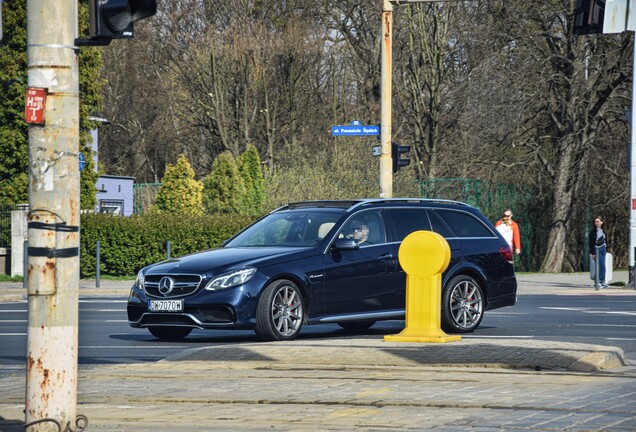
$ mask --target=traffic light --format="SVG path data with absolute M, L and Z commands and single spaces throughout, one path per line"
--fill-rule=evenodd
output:
M 573 30 L 574 34 L 580 35 L 600 33 L 603 33 L 603 24 L 606 0 L 577 0 L 576 4 Z
M 396 142 L 392 142 L 392 153 L 393 173 L 397 173 L 401 168 L 410 165 L 410 159 L 402 159 L 401 155 L 410 151 L 411 146 L 403 146 Z
M 156 0 L 89 0 L 89 12 L 90 16 L 89 31 L 90 39 L 79 39 L 75 41 L 78 46 L 93 45 L 108 45 L 112 39 L 132 38 L 134 35 L 133 23 L 142 19 L 152 16 L 156 13 Z

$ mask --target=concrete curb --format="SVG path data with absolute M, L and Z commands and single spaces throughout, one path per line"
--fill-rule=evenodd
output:
M 320 341 L 302 341 L 246 344 L 188 349 L 159 362 L 200 362 L 213 363 L 215 367 L 238 368 L 263 368 L 300 367 L 315 368 L 382 367 L 433 367 L 529 369 L 538 370 L 565 370 L 581 372 L 593 372 L 626 366 L 623 350 L 618 347 L 534 340 L 498 339 L 473 339 L 465 338 L 460 341 L 445 344 L 433 343 L 400 343 L 369 339 L 355 339 Z
M 27 295 L 25 294 L 0 294 L 0 303 L 4 302 L 8 302 L 17 301 L 27 300 Z

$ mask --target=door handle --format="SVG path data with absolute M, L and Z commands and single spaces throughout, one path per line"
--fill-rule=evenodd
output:
M 394 258 L 393 254 L 391 253 L 386 253 L 379 256 L 379 259 L 386 260 Z

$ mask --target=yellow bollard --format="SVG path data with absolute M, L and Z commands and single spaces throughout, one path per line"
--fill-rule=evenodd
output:
M 441 328 L 441 275 L 450 263 L 451 252 L 447 241 L 439 234 L 429 231 L 417 231 L 408 235 L 403 241 L 399 249 L 398 256 L 400 264 L 406 273 L 406 318 L 404 330 L 396 335 L 388 335 L 384 337 L 385 341 L 404 342 L 449 342 L 461 340 L 459 335 L 447 335 Z

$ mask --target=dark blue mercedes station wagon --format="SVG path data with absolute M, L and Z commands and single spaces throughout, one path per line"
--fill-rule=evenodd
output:
M 130 327 L 147 328 L 156 338 L 177 339 L 186 337 L 193 329 L 253 329 L 262 340 L 288 340 L 296 338 L 304 324 L 334 323 L 346 329 L 367 329 L 379 320 L 404 319 L 406 276 L 397 259 L 400 243 L 409 234 L 418 230 L 431 230 L 442 235 L 450 245 L 451 261 L 442 278 L 441 326 L 447 331 L 457 333 L 471 332 L 479 326 L 485 311 L 515 304 L 517 286 L 511 249 L 491 223 L 474 207 L 455 201 L 416 199 L 370 199 L 345 201 L 314 201 L 289 204 L 266 215 L 227 241 L 219 248 L 153 264 L 140 270 L 130 293 L 127 310 Z

